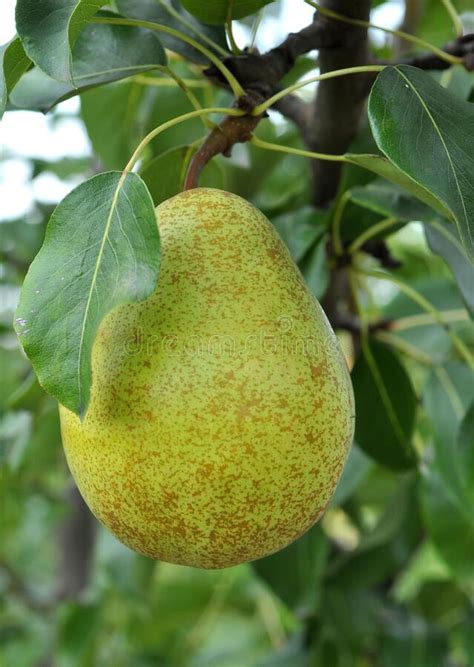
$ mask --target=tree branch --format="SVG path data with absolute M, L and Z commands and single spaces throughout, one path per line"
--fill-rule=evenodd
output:
M 314 22 L 297 33 L 290 33 L 280 45 L 264 54 L 248 52 L 222 60 L 247 93 L 238 100 L 239 107 L 249 112 L 280 89 L 280 81 L 293 67 L 297 57 L 314 50 L 318 50 L 321 73 L 374 62 L 369 53 L 366 27 L 346 23 L 318 13 Z M 296 96 L 290 95 L 278 101 L 274 107 L 297 126 L 304 141 L 311 150 L 328 153 L 345 153 L 357 132 L 360 118 L 374 75 L 360 74 L 351 78 L 325 81 L 319 85 L 314 110 Z M 260 118 L 244 116 L 237 118 L 226 118 L 217 129 L 213 130 L 193 158 L 185 182 L 185 190 L 197 186 L 200 172 L 212 157 L 220 153 L 229 154 L 233 144 L 248 141 Z M 314 180 L 314 203 L 319 206 L 326 206 L 335 196 L 340 178 L 341 164 L 312 161 Z M 341 15 L 366 21 L 370 18 L 371 0 L 326 0 L 321 4 Z M 466 35 L 445 46 L 446 52 L 462 58 L 467 69 L 474 69 L 474 35 Z M 400 62 L 426 69 L 444 69 L 450 65 L 433 54 L 422 54 Z M 203 72 L 218 85 L 228 87 L 219 69 L 212 65 Z M 380 62 L 380 64 L 399 64 L 395 62 Z
M 251 137 L 253 131 L 262 117 L 246 115 L 244 116 L 228 116 L 217 126 L 210 132 L 203 144 L 195 154 L 191 160 L 186 176 L 183 189 L 186 190 L 198 187 L 200 174 L 207 163 L 216 155 L 221 154 L 228 155 L 232 147 L 236 143 L 248 141 Z
M 56 586 L 56 599 L 76 599 L 89 583 L 95 539 L 96 521 L 86 505 L 72 479 L 66 493 L 66 500 L 68 508 L 68 513 L 59 529 L 58 541 L 60 561 Z
M 462 58 L 464 67 L 469 71 L 474 71 L 474 33 L 470 33 L 460 37 L 444 46 L 443 49 L 448 54 Z M 396 63 L 386 61 L 389 64 L 408 64 L 426 70 L 443 70 L 450 67 L 449 63 L 441 59 L 432 53 L 423 53 L 410 58 L 402 59 Z M 381 61 L 382 64 L 386 64 Z
M 248 93 L 258 98 L 255 102 L 254 106 L 268 98 L 277 91 L 281 80 L 292 69 L 297 58 L 302 55 L 323 48 L 338 48 L 344 44 L 345 32 L 345 26 L 340 24 L 327 25 L 313 23 L 296 33 L 290 33 L 280 45 L 263 54 L 252 52 L 245 52 L 241 55 L 225 58 L 223 62 L 240 82 Z M 211 65 L 203 73 L 220 85 L 227 85 L 221 73 L 215 66 Z
M 318 87 L 314 107 L 313 123 L 308 134 L 308 143 L 310 150 L 332 154 L 346 153 L 357 132 L 360 119 L 372 80 L 370 76 L 359 74 L 349 78 L 333 79 L 322 81 Z M 370 60 L 368 48 L 367 29 L 350 24 L 345 24 L 345 46 L 337 49 L 320 48 L 319 53 L 319 61 L 321 73 L 343 68 L 367 64 Z M 313 203 L 318 206 L 327 206 L 336 195 L 341 173 L 341 164 L 313 160 L 312 165 L 314 186 L 313 191 Z M 369 21 L 371 0 L 361 0 L 355 3 L 351 0 L 324 0 L 322 4 L 329 9 L 353 18 Z M 317 13 L 315 21 L 323 26 L 337 25 L 341 22 Z

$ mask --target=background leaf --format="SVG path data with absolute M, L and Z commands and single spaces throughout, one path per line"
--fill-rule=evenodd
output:
M 220 47 L 221 51 L 228 52 L 225 30 L 223 26 L 203 24 L 184 9 L 182 5 L 164 0 L 116 0 L 117 9 L 124 16 L 163 24 L 188 35 L 212 51 L 219 53 L 214 46 Z M 203 54 L 185 42 L 164 33 L 160 33 L 160 39 L 166 48 L 194 62 L 205 64 L 209 62 Z
M 80 34 L 74 46 L 72 58 L 72 67 L 75 79 L 74 84 L 57 81 L 38 68 L 34 68 L 23 76 L 15 87 L 11 95 L 12 104 L 17 108 L 34 109 L 46 111 L 59 102 L 69 98 L 88 88 L 129 77 L 135 74 L 153 69 L 166 64 L 166 56 L 158 37 L 151 31 L 129 26 L 119 26 L 103 24 L 87 26 Z
M 462 485 L 461 480 L 464 474 L 463 467 L 464 460 L 459 456 L 458 445 L 458 434 L 461 423 L 471 402 L 474 398 L 474 385 L 470 369 L 460 362 L 451 361 L 443 365 L 433 367 L 423 391 L 423 405 L 430 418 L 433 436 L 433 444 L 435 456 L 434 465 L 438 468 L 442 481 L 459 500 L 463 503 Z
M 384 465 L 399 470 L 413 467 L 416 463 L 416 455 L 411 443 L 416 407 L 416 398 L 408 375 L 392 351 L 387 346 L 372 342 L 363 346 L 363 352 L 359 357 L 352 372 L 352 380 L 354 389 L 356 409 L 356 425 L 355 438 L 360 447 L 375 460 Z
M 320 526 L 314 526 L 295 542 L 277 553 L 254 562 L 253 566 L 257 573 L 286 604 L 291 607 L 296 607 L 306 612 L 314 610 L 319 602 L 320 590 L 320 581 L 329 551 L 329 544 Z
M 155 206 L 171 197 L 176 195 L 182 190 L 187 166 L 196 149 L 190 146 L 181 146 L 165 151 L 144 165 L 141 174 L 151 193 Z M 200 178 L 200 187 L 223 188 L 223 175 L 216 161 L 211 161 L 204 169 Z
M 0 47 L 0 121 L 5 110 L 9 94 L 19 79 L 32 63 L 26 55 L 20 39 L 16 37 L 6 44 Z
M 445 484 L 439 471 L 428 467 L 425 471 L 422 488 L 422 504 L 427 524 L 432 540 L 442 557 L 450 567 L 454 577 L 463 584 L 472 583 L 472 555 L 474 551 L 474 514 L 472 506 L 462 504 L 456 496 L 452 494 Z
M 181 0 L 182 5 L 191 13 L 205 23 L 216 24 L 221 24 L 226 22 L 229 0 L 208 0 L 205 3 L 200 0 Z M 274 0 L 233 0 L 232 9 L 232 18 L 239 19 L 254 13 L 264 6 L 272 2 Z
M 461 239 L 469 254 L 474 254 L 473 222 L 474 216 L 474 189 L 471 176 L 474 171 L 474 110 L 473 106 L 445 90 L 423 71 L 409 66 L 386 67 L 377 78 L 369 99 L 369 117 L 376 142 L 385 155 L 401 170 L 432 193 L 451 213 L 451 217 L 455 220 Z
M 17 30 L 26 52 L 33 62 L 52 78 L 65 82 L 73 82 L 74 73 L 71 63 L 71 51 L 77 37 L 88 21 L 104 3 L 102 0 L 48 0 L 44 2 L 38 2 L 34 0 L 17 0 L 16 9 L 16 18 Z
M 471 314 L 474 315 L 474 290 L 472 286 L 474 285 L 474 264 L 468 256 L 465 249 L 462 244 L 456 229 L 453 225 L 438 218 L 433 220 L 425 226 L 425 232 L 428 243 L 432 251 L 436 253 L 442 257 L 453 273 L 460 291 Z
M 32 264 L 24 282 L 15 321 L 16 329 L 21 342 L 34 367 L 42 386 L 61 403 L 78 414 L 84 415 L 88 404 L 91 380 L 91 354 L 93 341 L 101 320 L 118 304 L 145 299 L 155 288 L 159 264 L 159 240 L 152 199 L 142 180 L 135 174 L 128 174 L 119 188 L 120 172 L 110 172 L 93 177 L 73 190 L 56 208 L 49 223 L 43 247 Z
M 81 114 L 95 153 L 99 158 L 102 165 L 108 170 L 122 169 L 130 157 L 140 138 L 141 120 L 138 112 L 145 91 L 144 87 L 132 80 L 121 82 L 99 87 L 85 92 L 81 95 Z

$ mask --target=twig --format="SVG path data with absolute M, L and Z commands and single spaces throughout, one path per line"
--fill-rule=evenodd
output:
M 249 141 L 255 128 L 262 117 L 262 116 L 255 116 L 246 115 L 242 116 L 228 116 L 210 132 L 203 144 L 194 155 L 189 165 L 185 180 L 183 189 L 187 190 L 198 187 L 200 174 L 208 162 L 215 156 L 219 154 L 229 155 L 232 146 L 236 143 Z
M 456 39 L 444 46 L 442 50 L 448 54 L 460 58 L 465 68 L 469 71 L 474 71 L 474 33 L 470 33 Z M 426 70 L 443 70 L 450 67 L 449 63 L 432 53 L 423 53 L 407 59 L 402 59 L 396 63 L 392 63 L 388 61 L 380 61 L 384 64 L 408 64 Z

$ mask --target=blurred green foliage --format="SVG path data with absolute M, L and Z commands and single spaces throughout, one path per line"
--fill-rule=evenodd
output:
M 78 599 L 57 599 L 58 571 L 63 567 L 57 535 L 72 510 L 63 496 L 70 479 L 62 451 L 56 403 L 42 391 L 14 336 L 11 323 L 20 284 L 41 243 L 51 208 L 37 201 L 26 218 L 2 221 L 0 268 L 0 362 L 2 377 L 0 400 L 0 664 L 9 667 L 166 667 L 471 667 L 474 663 L 474 385 L 472 373 L 446 331 L 394 285 L 361 276 L 357 286 L 364 314 L 371 323 L 390 320 L 392 327 L 371 333 L 370 349 L 411 455 L 402 454 L 378 384 L 373 382 L 362 355 L 352 348 L 347 332 L 338 331 L 351 365 L 355 363 L 355 387 L 359 413 L 357 436 L 333 502 L 322 521 L 288 548 L 258 562 L 220 571 L 204 571 L 154 562 L 133 553 L 98 526 L 89 581 Z M 341 234 L 346 243 L 387 215 L 387 205 L 404 206 L 399 226 L 383 233 L 391 253 L 401 264 L 395 275 L 428 298 L 470 350 L 474 350 L 474 331 L 466 309 L 469 281 L 466 266 L 429 230 L 427 244 L 418 203 L 385 183 L 380 191 L 380 180 L 353 165 L 346 170 L 340 194 L 350 188 L 353 196 L 342 217 Z M 226 188 L 254 202 L 269 217 L 288 246 L 314 294 L 321 299 L 327 287 L 332 266 L 327 250 L 334 210 L 318 211 L 311 207 L 308 162 L 293 155 L 267 153 L 249 145 L 236 146 L 231 158 L 216 158 L 203 176 L 207 185 Z M 193 108 L 181 89 L 153 84 L 154 74 L 83 92 L 78 122 L 84 122 L 95 153 L 89 159 L 31 160 L 32 176 L 48 170 L 62 178 L 87 178 L 99 169 L 122 168 L 140 137 L 163 121 Z M 161 135 L 149 148 L 141 170 L 156 203 L 179 191 L 194 142 L 206 132 L 197 119 Z M 295 146 L 301 144 L 292 125 L 274 116 L 258 125 L 257 136 Z M 441 3 L 429 2 L 421 23 L 422 37 L 446 32 L 446 16 Z M 228 94 L 206 84 L 195 93 L 205 105 L 229 104 Z M 373 152 L 373 141 L 364 125 L 352 150 Z M 183 78 L 195 78 L 194 66 L 179 62 L 175 68 Z M 377 261 L 360 252 L 360 266 L 372 268 Z M 52 116 L 61 119 L 61 108 Z

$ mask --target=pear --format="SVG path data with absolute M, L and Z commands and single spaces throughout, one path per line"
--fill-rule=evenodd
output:
M 90 405 L 83 421 L 62 406 L 60 410 L 63 442 L 69 467 L 87 504 L 100 522 L 132 549 L 155 559 L 204 568 L 221 568 L 257 559 L 283 548 L 309 529 L 325 511 L 337 484 L 354 434 L 354 400 L 347 367 L 335 336 L 318 302 L 309 292 L 285 246 L 265 216 L 242 198 L 217 189 L 199 188 L 181 193 L 156 208 L 163 253 L 160 277 L 155 292 L 143 302 L 119 306 L 104 319 L 95 340 L 92 357 L 93 380 Z

